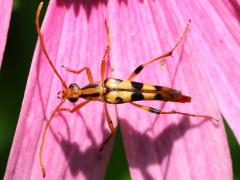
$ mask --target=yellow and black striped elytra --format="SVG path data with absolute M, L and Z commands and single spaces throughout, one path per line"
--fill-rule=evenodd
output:
M 105 78 L 106 70 L 106 59 L 109 54 L 110 46 L 109 28 L 106 18 L 105 25 L 106 25 L 107 43 L 101 63 L 101 82 L 94 83 L 91 71 L 89 67 L 84 67 L 79 70 L 75 70 L 65 67 L 64 68 L 71 73 L 78 74 L 85 72 L 87 76 L 89 83 L 88 85 L 81 88 L 75 83 L 71 84 L 68 88 L 65 81 L 62 78 L 53 64 L 48 54 L 43 40 L 43 36 L 40 30 L 39 18 L 43 3 L 41 1 L 36 14 L 36 27 L 41 47 L 46 58 L 53 71 L 60 81 L 62 83 L 63 89 L 58 95 L 61 101 L 56 108 L 55 108 L 46 124 L 43 132 L 40 146 L 39 157 L 40 166 L 42 170 L 43 177 L 45 177 L 46 173 L 42 158 L 43 148 L 47 130 L 56 113 L 63 111 L 67 111 L 73 113 L 77 111 L 92 101 L 99 101 L 103 102 L 108 126 L 111 132 L 109 136 L 105 139 L 99 149 L 102 150 L 103 148 L 115 133 L 115 128 L 112 121 L 106 104 L 117 104 L 128 103 L 136 107 L 149 112 L 157 114 L 177 114 L 195 117 L 201 117 L 211 119 L 216 119 L 207 115 L 201 115 L 179 112 L 174 110 L 165 112 L 151 107 L 135 103 L 135 101 L 150 100 L 167 101 L 185 103 L 191 102 L 191 97 L 184 95 L 179 91 L 175 89 L 167 87 L 152 85 L 145 83 L 135 82 L 131 80 L 136 76 L 148 65 L 156 61 L 160 61 L 172 55 L 173 52 L 183 40 L 186 35 L 189 28 L 190 22 L 187 24 L 182 36 L 178 40 L 173 48 L 168 52 L 156 58 L 146 62 L 137 67 L 128 78 L 127 80 L 123 80 L 115 78 Z M 71 108 L 62 108 L 62 106 L 67 99 L 71 102 L 76 103 L 80 97 L 86 100 L 80 103 Z
M 165 101 L 180 102 L 184 103 L 185 102 L 190 102 L 191 98 L 188 96 L 182 95 L 181 92 L 171 88 L 160 86 L 156 86 L 143 83 L 130 81 L 128 80 L 124 80 L 112 78 L 109 78 L 104 81 L 97 84 L 100 86 L 96 89 L 98 93 L 99 91 L 101 98 L 94 100 L 99 100 L 104 101 L 111 104 L 118 104 L 136 101 L 147 100 L 160 100 Z
M 161 86 L 151 85 L 143 83 L 126 80 L 117 79 L 113 78 L 108 78 L 105 80 L 92 85 L 88 85 L 82 88 L 83 89 L 77 88 L 72 88 L 71 91 L 73 91 L 72 96 L 68 98 L 71 102 L 76 102 L 78 98 L 83 98 L 87 100 L 103 101 L 112 104 L 119 104 L 131 102 L 135 101 L 148 100 L 159 100 L 163 101 L 180 102 L 185 103 L 191 101 L 191 97 L 187 96 L 181 94 L 181 92 L 171 88 Z M 68 87 L 75 87 L 77 84 L 73 84 Z

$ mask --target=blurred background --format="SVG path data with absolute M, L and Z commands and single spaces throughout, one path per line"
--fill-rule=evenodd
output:
M 0 79 L 0 121 L 0 157 L 1 162 L 0 167 L 0 179 L 3 179 L 8 157 L 10 150 L 21 107 L 21 105 L 27 80 L 33 54 L 37 37 L 35 29 L 35 13 L 38 5 L 38 1 L 32 1 L 14 0 L 14 4 L 12 13 L 7 42 L 2 65 Z M 120 133 L 118 129 L 113 150 L 105 179 L 110 179 L 125 180 L 130 178 L 127 162 L 124 152 L 123 146 Z M 228 126 L 225 123 L 233 163 L 234 179 L 240 179 L 240 147 Z M 45 3 L 45 7 L 44 12 L 47 6 Z

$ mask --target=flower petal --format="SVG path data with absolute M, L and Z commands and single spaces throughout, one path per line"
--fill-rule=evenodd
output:
M 185 112 L 190 112 L 198 114 L 207 114 L 221 119 L 217 104 L 218 100 L 213 89 L 215 83 L 210 79 L 206 61 L 213 66 L 218 63 L 216 59 L 208 59 L 208 55 L 212 58 L 212 51 L 206 50 L 204 57 L 200 52 L 204 45 L 196 40 L 205 38 L 199 29 L 199 23 L 204 27 L 202 19 L 210 18 L 211 14 L 207 14 L 203 17 L 200 13 L 207 9 L 207 5 L 203 6 L 204 8 L 195 13 L 195 8 L 199 8 L 198 2 L 192 2 L 188 4 L 184 2 L 149 1 L 127 1 L 127 3 L 118 3 L 112 0 L 109 5 L 111 34 L 113 34 L 111 63 L 114 70 L 114 76 L 126 79 L 136 67 L 143 63 L 164 53 L 169 51 L 173 46 L 177 39 L 181 34 L 188 19 L 192 19 L 190 30 L 185 41 L 174 53 L 174 58 L 168 58 L 165 67 L 156 62 L 146 68 L 133 80 L 173 87 L 192 97 L 192 102 L 188 104 L 166 103 L 150 102 L 145 104 L 167 111 L 174 109 Z M 224 129 L 222 122 L 217 126 L 213 123 L 205 119 L 174 115 L 163 115 L 157 116 L 135 108 L 130 105 L 122 105 L 118 110 L 119 121 L 123 137 L 132 179 L 232 179 L 231 161 L 227 142 Z M 214 38 L 219 38 L 218 34 L 210 37 Z M 208 44 L 211 38 L 203 43 Z M 198 15 L 202 16 L 197 19 Z
M 1 0 L 0 3 L 0 35 L 0 67 L 1 67 L 3 55 L 7 38 L 7 36 L 9 25 L 11 15 L 12 7 L 12 0 Z
M 223 1 L 219 4 L 201 1 L 198 6 L 193 4 L 193 8 L 186 4 L 181 5 L 185 8 L 189 9 L 189 13 L 196 25 L 196 31 L 203 36 L 199 37 L 193 36 L 193 41 L 200 43 L 198 50 L 199 56 L 203 57 L 203 61 L 204 61 L 209 79 L 218 105 L 221 112 L 228 122 L 238 141 L 240 144 L 240 123 L 239 119 L 240 113 L 240 106 L 239 102 L 240 86 L 239 82 L 240 76 L 240 62 L 239 58 L 240 54 L 239 50 L 240 44 L 240 36 L 237 32 L 240 28 L 239 20 L 239 15 L 235 13 L 233 8 L 237 7 L 229 1 Z M 198 17 L 208 16 L 210 18 L 202 18 L 201 20 L 192 14 L 198 14 Z M 206 13 L 205 7 L 209 7 Z
M 240 36 L 238 32 L 240 28 L 239 17 L 239 12 L 240 8 L 238 5 L 238 15 L 235 8 L 237 7 L 233 3 L 232 5 L 233 1 L 222 1 L 218 4 L 216 4 L 212 1 L 210 4 L 206 4 L 201 3 L 201 9 L 198 11 L 202 11 L 203 6 L 208 6 L 211 11 L 213 11 L 210 16 L 212 18 L 202 20 L 202 24 L 198 23 L 198 27 L 203 38 L 198 39 L 200 44 L 203 43 L 202 48 L 199 48 L 199 53 L 204 59 L 211 84 L 220 110 L 223 115 L 226 119 L 228 123 L 235 135 L 240 144 L 240 123 L 239 119 L 240 115 L 240 104 L 238 103 L 240 100 L 239 96 L 240 92 L 240 86 L 239 82 L 240 76 L 240 61 L 239 59 L 240 53 L 239 49 L 240 45 Z M 205 27 L 202 25 L 205 24 Z M 213 63 L 210 62 L 217 62 Z M 207 53 L 205 51 L 206 49 Z
M 105 11 L 105 3 L 101 3 L 97 5 L 93 2 L 89 2 L 75 1 L 50 1 L 50 2 L 43 25 L 43 35 L 47 50 L 57 69 L 68 84 L 75 82 L 82 86 L 88 84 L 87 79 L 85 74 L 79 75 L 72 74 L 61 68 L 61 64 L 74 69 L 79 69 L 85 66 L 91 67 L 93 75 L 96 81 L 100 81 L 100 63 L 105 49 L 106 41 L 106 37 L 104 21 L 106 16 Z M 103 152 L 99 151 L 100 146 L 109 133 L 103 112 L 102 104 L 93 102 L 88 105 L 76 113 L 71 114 L 66 112 L 56 115 L 46 136 L 43 152 L 43 159 L 46 169 L 46 175 L 47 179 L 94 179 L 103 178 L 111 149 L 109 145 Z M 41 179 L 42 177 L 38 156 L 41 139 L 41 134 L 47 120 L 56 106 L 60 102 L 57 98 L 57 94 L 62 88 L 60 81 L 54 74 L 38 44 L 35 51 L 20 115 L 5 175 L 5 179 Z M 63 107 L 72 108 L 72 104 L 66 102 Z

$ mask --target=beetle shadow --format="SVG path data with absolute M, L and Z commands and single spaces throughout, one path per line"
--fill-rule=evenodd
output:
M 240 23 L 240 5 L 238 1 L 236 0 L 229 0 L 229 2 L 232 7 L 234 11 L 234 14 L 238 17 L 236 18 L 239 23 Z
M 82 151 L 79 147 L 79 142 L 74 142 L 71 138 L 70 133 L 71 135 L 69 124 L 68 126 L 67 120 L 63 114 L 59 113 L 57 116 L 61 118 L 65 124 L 66 129 L 67 133 L 67 136 L 65 137 L 59 133 L 57 134 L 51 127 L 50 130 L 54 138 L 59 145 L 64 155 L 68 165 L 67 165 L 63 171 L 63 174 L 62 179 L 66 179 L 67 174 L 68 170 L 69 169 L 72 176 L 75 177 L 80 173 L 78 172 L 82 172 L 85 178 L 88 179 L 93 179 L 99 177 L 103 177 L 105 172 L 103 169 L 99 169 L 98 168 L 99 172 L 94 171 L 94 173 L 89 169 L 93 169 L 93 164 L 97 167 L 102 165 L 106 159 L 105 157 L 110 153 L 113 141 L 109 142 L 106 146 L 103 151 L 100 151 L 101 144 L 98 144 L 95 139 L 92 132 L 89 129 L 86 124 L 86 123 L 85 119 L 80 111 L 76 112 L 78 116 L 78 120 L 83 122 L 84 125 L 87 133 L 87 135 L 91 142 L 91 144 L 87 149 L 83 150 Z M 107 134 L 107 130 L 103 129 L 104 134 Z M 104 115 L 102 115 L 101 121 L 104 121 Z M 103 125 L 102 128 L 104 128 Z
M 85 12 L 86 14 L 88 19 L 89 19 L 92 11 L 100 6 L 107 6 L 109 1 L 109 0 L 75 0 L 57 0 L 57 5 L 59 6 L 63 6 L 67 8 L 67 9 L 72 8 L 74 8 L 74 12 L 76 16 L 79 14 L 81 7 Z M 128 0 L 115 0 L 120 4 L 124 4 L 126 7 L 128 4 Z M 139 0 L 140 3 L 142 3 L 145 1 L 143 0 Z
M 164 160 L 165 168 L 163 174 L 163 179 L 166 179 L 171 159 L 171 155 L 175 142 L 180 139 L 185 135 L 187 131 L 198 127 L 202 125 L 208 121 L 204 120 L 196 124 L 192 125 L 188 116 L 183 116 L 181 120 L 177 123 L 173 123 L 168 126 L 159 134 L 154 138 L 150 137 L 146 132 L 140 133 L 131 126 L 126 119 L 121 119 L 121 129 L 125 127 L 125 131 L 130 132 L 131 137 L 131 145 L 134 146 L 134 152 L 129 152 L 131 153 L 126 156 L 130 156 L 135 160 L 131 161 L 128 160 L 129 167 L 136 169 L 139 169 L 144 179 L 152 180 L 154 179 L 151 175 L 147 170 L 150 165 L 157 164 L 162 165 Z M 157 152 L 154 155 L 149 152 Z
M 75 15 L 78 15 L 80 11 L 81 7 L 82 7 L 86 14 L 89 20 L 92 10 L 95 8 L 97 8 L 102 5 L 107 6 L 108 2 L 108 0 L 77 0 L 57 0 L 57 5 L 59 6 L 63 6 L 67 8 L 67 9 L 71 8 L 75 9 L 74 10 Z

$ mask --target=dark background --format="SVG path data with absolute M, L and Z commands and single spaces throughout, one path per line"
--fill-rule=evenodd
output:
M 8 37 L 1 70 L 0 83 L 1 86 L 0 91 L 0 97 L 1 101 L 0 106 L 0 152 L 1 156 L 0 175 L 0 179 L 3 179 L 7 161 L 17 122 L 20 111 L 26 83 L 37 38 L 37 35 L 35 31 L 35 15 L 38 1 L 31 1 L 15 0 L 14 3 Z M 113 150 L 105 179 L 130 179 L 126 157 L 125 156 L 120 133 L 118 129 Z M 235 179 L 240 179 L 240 148 L 229 127 L 226 124 L 226 126 L 233 163 L 234 175 Z M 47 6 L 46 3 L 45 6 L 45 10 Z

